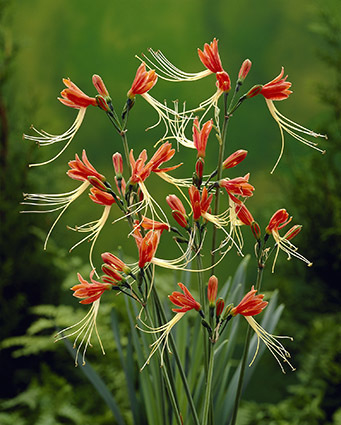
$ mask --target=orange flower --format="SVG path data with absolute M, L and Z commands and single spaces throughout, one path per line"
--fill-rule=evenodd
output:
M 173 217 L 180 226 L 186 228 L 188 225 L 186 211 L 182 203 L 179 198 L 175 195 L 171 195 L 167 196 L 166 201 L 171 208 L 172 210 L 172 215 Z
M 228 92 L 230 91 L 231 87 L 231 81 L 229 76 L 227 72 L 225 71 L 221 71 L 223 72 L 217 72 L 216 75 L 217 82 L 216 83 L 217 88 L 223 92 L 227 93 Z
M 146 71 L 145 63 L 141 63 L 136 73 L 135 78 L 131 87 L 127 94 L 128 97 L 132 99 L 138 94 L 142 95 L 150 90 L 156 83 L 158 78 L 154 70 Z
M 245 205 L 243 204 L 238 204 L 236 205 L 235 206 L 235 211 L 238 218 L 242 223 L 248 226 L 251 226 L 252 223 L 254 223 L 254 219 L 252 215 Z
M 195 309 L 196 311 L 200 311 L 201 309 L 201 305 L 194 298 L 190 292 L 186 287 L 186 286 L 181 283 L 178 283 L 178 286 L 182 289 L 183 293 L 183 295 L 181 292 L 175 291 L 170 295 L 169 296 L 170 301 L 174 304 L 181 308 L 175 308 L 171 310 L 177 313 L 184 313 L 190 310 Z
M 274 79 L 268 83 L 263 86 L 260 92 L 266 99 L 271 100 L 277 100 L 275 101 L 286 99 L 293 92 L 288 89 L 291 87 L 292 83 L 286 81 L 287 77 L 282 78 L 284 73 L 284 67 L 282 67 L 281 73 Z
M 205 155 L 206 147 L 209 135 L 212 129 L 213 123 L 212 119 L 208 121 L 203 125 L 202 129 L 200 129 L 200 125 L 198 119 L 199 118 L 195 118 L 193 125 L 193 141 L 194 145 L 197 150 L 197 157 L 204 158 L 205 158 Z
M 165 162 L 169 161 L 173 157 L 175 153 L 175 149 L 172 149 L 172 146 L 170 142 L 165 142 L 167 143 L 162 144 L 147 164 L 145 164 L 147 159 L 147 153 L 145 149 L 141 152 L 136 162 L 133 155 L 133 150 L 130 151 L 129 158 L 132 170 L 132 175 L 130 179 L 130 183 L 134 184 L 145 181 L 148 176 L 153 172 L 167 172 L 178 168 L 181 164 L 172 167 L 164 168 L 160 169 L 159 166 Z
M 142 216 L 142 219 L 140 224 L 144 229 L 151 230 L 159 230 L 161 235 L 163 231 L 166 230 L 168 231 L 170 228 L 170 226 L 166 223 L 156 221 L 148 218 L 144 216 Z
M 224 187 L 232 201 L 238 204 L 241 204 L 241 200 L 237 199 L 235 195 L 239 195 L 244 197 L 248 197 L 252 196 L 254 189 L 252 185 L 248 183 L 248 179 L 249 175 L 243 177 L 238 177 L 230 180 L 224 179 L 219 181 L 219 186 Z
M 278 230 L 282 228 L 288 224 L 292 219 L 292 217 L 289 218 L 289 215 L 285 209 L 281 209 L 277 211 L 276 211 L 271 218 L 267 227 L 266 228 L 266 232 L 270 235 L 273 231 L 278 232 Z
M 90 199 L 94 202 L 100 205 L 106 206 L 110 206 L 115 203 L 115 200 L 111 194 L 103 191 L 95 187 L 94 187 L 90 189 L 91 194 L 89 194 Z
M 91 176 L 95 177 L 104 182 L 106 180 L 105 176 L 101 175 L 91 164 L 88 160 L 85 149 L 84 149 L 82 153 L 82 161 L 76 153 L 75 160 L 69 161 L 68 165 L 70 166 L 71 170 L 68 170 L 67 175 L 71 178 L 77 180 L 83 181 L 87 181 L 87 177 Z
M 161 232 L 158 230 L 150 230 L 143 238 L 139 229 L 139 223 L 135 228 L 133 235 L 135 239 L 138 248 L 139 254 L 139 260 L 138 265 L 141 269 L 148 263 L 150 263 L 157 249 L 159 243 Z
M 69 79 L 64 78 L 63 81 L 67 88 L 62 91 L 61 94 L 62 98 L 58 98 L 59 101 L 65 105 L 76 109 L 85 108 L 90 105 L 97 106 L 97 102 L 95 98 L 88 96 L 83 92 Z
M 189 187 L 189 192 L 190 200 L 193 212 L 193 218 L 196 222 L 200 218 L 202 214 L 206 213 L 210 206 L 213 196 L 213 195 L 208 196 L 208 192 L 205 186 L 203 190 L 200 198 L 200 193 L 198 189 L 194 186 Z
M 208 69 L 213 73 L 222 72 L 223 70 L 218 50 L 218 42 L 215 37 L 212 42 L 209 44 L 205 43 L 204 48 L 204 52 L 199 49 L 198 50 L 198 54 L 200 59 L 204 66 Z
M 254 286 L 252 286 L 251 290 L 246 294 L 238 305 L 231 310 L 231 315 L 235 317 L 238 313 L 244 316 L 253 316 L 259 314 L 267 306 L 268 302 L 263 301 L 264 295 L 262 294 L 255 295 L 257 291 L 254 288 Z
M 102 259 L 104 263 L 109 265 L 115 269 L 123 272 L 128 275 L 131 271 L 129 267 L 121 260 L 117 257 L 111 253 L 107 252 L 101 254 Z
M 98 282 L 93 279 L 94 269 L 90 274 L 91 283 L 87 282 L 81 275 L 80 273 L 77 274 L 80 284 L 75 285 L 70 289 L 74 291 L 73 297 L 74 296 L 81 299 L 80 303 L 85 304 L 90 304 L 99 299 L 106 290 L 112 290 L 112 284 Z

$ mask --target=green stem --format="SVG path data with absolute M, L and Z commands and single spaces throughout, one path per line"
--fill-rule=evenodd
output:
M 227 111 L 227 92 L 224 95 L 224 120 L 222 132 L 219 149 L 217 169 L 217 181 L 221 180 L 222 174 L 222 166 L 224 154 L 227 129 L 229 118 Z M 212 240 L 211 265 L 214 266 L 215 262 L 216 236 L 217 238 L 217 229 L 214 225 L 213 229 Z M 216 193 L 214 209 L 214 215 L 217 215 L 219 211 L 220 199 L 220 189 L 219 186 L 216 190 Z M 212 267 L 212 274 L 214 274 L 214 267 Z
M 204 407 L 203 420 L 202 424 L 207 425 L 210 410 L 211 412 L 212 410 L 212 399 L 211 392 L 212 382 L 214 363 L 214 352 L 212 346 L 213 345 L 210 345 L 210 349 L 209 358 L 210 356 L 209 365 L 207 378 L 206 387 L 205 398 Z
M 230 425 L 235 425 L 236 421 L 242 392 L 244 376 L 249 349 L 251 340 L 251 327 L 248 327 L 247 329 L 244 348 L 242 359 L 241 366 L 236 395 L 233 411 L 232 417 Z M 264 264 L 260 260 L 261 256 L 260 254 L 258 267 L 257 278 L 255 288 L 257 291 L 260 290 L 263 273 L 264 268 Z
M 187 380 L 177 349 L 174 339 L 170 332 L 169 337 L 170 345 L 175 358 L 176 363 L 181 377 L 192 414 L 195 425 L 200 425 L 199 419 L 197 413 L 193 400 L 188 384 Z M 165 313 L 157 292 L 154 286 L 153 288 L 154 298 L 156 302 L 156 306 L 160 313 L 163 321 L 165 324 L 166 318 Z

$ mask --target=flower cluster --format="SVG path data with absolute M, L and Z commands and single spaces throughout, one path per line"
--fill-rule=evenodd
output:
M 97 330 L 96 321 L 101 299 L 113 291 L 119 296 L 127 296 L 142 309 L 138 317 L 140 330 L 153 335 L 151 350 L 142 369 L 149 363 L 154 353 L 159 352 L 163 366 L 165 350 L 170 352 L 171 330 L 187 313 L 192 314 L 196 311 L 204 332 L 204 357 L 208 359 L 207 343 L 213 346 L 223 335 L 231 320 L 242 315 L 254 331 L 258 341 L 255 357 L 261 339 L 275 357 L 284 373 L 283 361 L 294 369 L 287 359 L 291 356 L 279 341 L 280 337 L 271 335 L 255 321 L 254 316 L 261 314 L 268 304 L 263 295 L 257 293 L 260 286 L 260 276 L 270 256 L 274 254 L 273 271 L 280 250 L 284 251 L 289 259 L 294 256 L 311 266 L 311 262 L 301 255 L 291 241 L 301 230 L 302 226 L 294 225 L 283 236 L 279 233 L 292 220 L 285 209 L 279 209 L 271 218 L 263 234 L 249 207 L 256 192 L 249 172 L 234 174 L 242 162 L 246 167 L 248 151 L 242 148 L 225 154 L 227 125 L 238 109 L 259 95 L 263 96 L 270 113 L 279 126 L 282 146 L 274 170 L 283 154 L 285 132 L 301 142 L 322 152 L 309 138 L 326 137 L 308 129 L 283 116 L 274 106 L 274 102 L 286 100 L 293 92 L 283 67 L 278 76 L 266 84 L 257 84 L 238 97 L 252 66 L 250 59 L 245 59 L 240 68 L 233 90 L 230 76 L 223 66 L 218 49 L 218 40 L 214 39 L 198 51 L 199 60 L 205 69 L 194 73 L 188 73 L 176 67 L 159 51 L 149 50 L 149 55 L 144 56 L 124 100 L 122 112 L 118 113 L 113 104 L 109 92 L 100 76 L 94 74 L 92 82 L 97 94 L 93 97 L 87 95 L 69 79 L 62 79 L 66 87 L 62 92 L 59 100 L 62 104 L 78 111 L 75 122 L 62 135 L 54 135 L 32 128 L 35 135 L 24 135 L 25 139 L 34 141 L 43 147 L 59 143 L 63 146 L 53 158 L 33 166 L 48 164 L 65 153 L 83 121 L 88 107 L 98 107 L 108 118 L 118 138 L 122 139 L 124 156 L 119 152 L 112 152 L 113 176 L 105 176 L 90 162 L 85 149 L 68 163 L 67 177 L 82 183 L 70 192 L 58 194 L 25 194 L 24 204 L 37 207 L 37 212 L 59 212 L 47 235 L 44 247 L 66 209 L 87 191 L 91 203 L 103 206 L 101 218 L 69 228 L 78 233 L 87 233 L 70 250 L 87 240 L 91 240 L 89 256 L 91 270 L 89 282 L 78 273 L 78 283 L 71 287 L 73 294 L 82 304 L 91 305 L 89 313 L 82 320 L 57 334 L 57 339 L 75 336 L 76 362 L 83 346 L 83 364 L 94 328 L 104 352 Z M 257 282 L 235 307 L 230 292 L 222 291 L 219 297 L 218 279 L 213 273 L 231 248 L 235 248 L 238 254 L 243 255 L 243 230 L 250 231 L 255 240 L 255 255 L 258 268 Z M 153 98 L 149 93 L 160 79 L 170 82 L 193 82 L 213 75 L 215 79 L 211 96 L 192 109 L 181 108 L 176 101 L 172 107 Z M 155 109 L 160 119 L 156 122 L 165 124 L 165 135 L 137 154 L 129 146 L 127 130 L 133 107 L 139 96 Z M 170 291 L 169 300 L 175 307 L 171 310 L 176 314 L 168 321 L 158 296 L 158 285 L 155 281 L 155 267 L 199 274 L 198 287 L 191 286 L 191 291 L 182 283 L 178 283 L 181 291 Z M 95 244 L 105 226 L 109 232 L 110 224 L 120 226 L 134 242 L 133 262 L 129 265 L 111 252 L 98 253 Z M 188 170 L 174 158 L 187 148 L 194 152 L 192 168 Z M 171 252 L 160 248 L 172 242 L 171 235 L 179 252 L 177 258 L 158 258 L 156 253 Z M 176 195 L 169 190 L 164 199 L 156 199 L 156 182 L 166 182 L 173 187 Z M 215 169 L 208 168 L 217 159 Z M 99 276 L 96 270 L 101 270 L 103 274 Z M 100 268 L 95 265 L 101 260 Z M 205 280 L 206 272 L 211 275 Z M 232 90 L 232 99 L 228 97 Z

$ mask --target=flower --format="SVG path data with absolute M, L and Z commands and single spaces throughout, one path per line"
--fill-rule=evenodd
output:
M 232 179 L 224 179 L 219 181 L 219 186 L 225 188 L 225 189 L 232 201 L 238 204 L 241 204 L 241 200 L 237 199 L 235 195 L 239 195 L 243 197 L 249 197 L 253 195 L 254 187 L 248 183 L 249 175 L 244 176 L 246 177 L 239 177 Z
M 293 226 L 284 236 L 280 236 L 279 230 L 286 226 L 292 219 L 289 215 L 285 209 L 280 209 L 274 213 L 270 220 L 268 225 L 266 228 L 266 232 L 268 235 L 272 235 L 276 243 L 276 247 L 277 247 L 274 261 L 273 263 L 272 272 L 274 272 L 276 262 L 278 255 L 280 249 L 284 251 L 288 256 L 288 260 L 291 259 L 291 256 L 295 257 L 306 263 L 309 267 L 313 264 L 303 256 L 297 252 L 298 248 L 289 241 L 298 234 L 301 229 L 301 226 Z
M 99 75 L 94 74 L 92 77 L 92 81 L 94 86 L 99 94 L 100 95 L 104 97 L 106 99 L 110 98 L 109 92 L 108 91 L 102 79 Z
M 142 62 L 137 71 L 132 85 L 130 89 L 127 94 L 128 98 L 132 99 L 138 94 L 142 95 L 148 92 L 152 88 L 153 88 L 157 81 L 157 76 L 154 70 L 146 71 L 146 66 L 144 62 Z
M 170 321 L 165 324 L 161 326 L 156 328 L 150 327 L 144 323 L 144 325 L 150 330 L 145 330 L 138 328 L 142 331 L 148 333 L 157 333 L 162 332 L 161 336 L 155 341 L 151 345 L 152 349 L 144 365 L 142 366 L 141 371 L 149 363 L 152 356 L 158 349 L 163 342 L 163 346 L 161 352 L 161 366 L 163 366 L 163 356 L 165 348 L 167 347 L 169 352 L 171 352 L 168 345 L 168 340 L 171 329 L 178 323 L 187 312 L 193 309 L 199 312 L 201 311 L 201 306 L 194 298 L 188 289 L 182 283 L 178 283 L 179 287 L 182 289 L 183 293 L 175 291 L 169 296 L 170 301 L 178 307 L 181 307 L 171 310 L 177 313 Z
M 91 105 L 93 106 L 97 106 L 97 102 L 95 98 L 88 96 L 83 92 L 69 79 L 63 78 L 63 83 L 68 87 L 61 92 L 61 98 L 58 98 L 59 101 L 65 105 L 76 109 L 85 108 Z
M 104 263 L 112 267 L 116 270 L 124 272 L 126 274 L 130 274 L 131 270 L 123 261 L 111 253 L 107 252 L 101 254 L 102 259 Z
M 240 149 L 241 150 L 238 150 L 225 159 L 223 163 L 223 169 L 227 169 L 235 167 L 237 165 L 245 159 L 247 155 L 248 151 Z
M 199 48 L 198 50 L 198 54 L 201 61 L 205 67 L 213 73 L 221 72 L 225 70 L 223 70 L 218 50 L 218 41 L 215 37 L 212 42 L 209 44 L 205 43 L 203 51 L 202 52 Z
M 239 220 L 245 225 L 250 226 L 254 223 L 254 219 L 252 215 L 245 205 L 243 204 L 238 204 L 236 205 L 235 206 L 235 212 Z
M 145 149 L 141 152 L 136 162 L 133 155 L 133 150 L 130 151 L 129 159 L 131 164 L 132 174 L 130 180 L 130 184 L 135 184 L 140 182 L 144 182 L 149 175 L 153 172 L 157 173 L 166 172 L 173 170 L 179 167 L 181 164 L 171 167 L 160 169 L 159 166 L 165 162 L 169 161 L 173 157 L 175 153 L 175 149 L 172 149 L 172 146 L 170 142 L 166 142 L 161 145 L 147 164 L 145 164 L 147 159 L 147 153 Z
M 139 229 L 139 224 L 135 227 L 133 235 L 135 239 L 138 248 L 139 254 L 139 258 L 138 267 L 143 268 L 146 264 L 151 262 L 156 251 L 160 240 L 161 231 L 157 230 L 151 230 L 143 237 Z
M 148 218 L 144 216 L 142 216 L 142 219 L 140 224 L 144 229 L 151 230 L 149 229 L 155 230 L 159 230 L 161 235 L 164 230 L 165 230 L 169 231 L 170 227 L 169 224 L 161 222 L 156 221 Z
M 286 80 L 288 76 L 283 77 L 284 73 L 284 67 L 282 67 L 281 72 L 278 76 L 268 83 L 263 86 L 260 92 L 266 99 L 271 100 L 282 100 L 288 98 L 292 91 L 288 89 L 290 88 L 292 84 Z
M 197 157 L 200 158 L 205 158 L 205 155 L 206 147 L 209 135 L 212 129 L 213 124 L 212 120 L 207 121 L 202 127 L 200 130 L 200 125 L 198 119 L 199 118 L 195 118 L 193 125 L 193 141 L 194 145 L 197 150 Z
M 83 149 L 82 154 L 82 161 L 76 153 L 75 160 L 69 161 L 68 165 L 72 169 L 67 171 L 67 175 L 71 178 L 77 180 L 86 181 L 90 175 L 97 178 L 103 182 L 107 179 L 95 169 L 89 161 L 87 157 L 85 149 Z
M 216 75 L 216 81 L 217 79 L 216 85 L 219 90 L 226 93 L 230 91 L 231 87 L 231 81 L 229 76 L 227 72 L 225 71 L 221 71 L 223 72 L 217 72 Z
M 109 193 L 103 191 L 95 187 L 94 187 L 90 189 L 91 194 L 90 192 L 89 196 L 90 198 L 94 203 L 105 206 L 110 206 L 115 203 L 115 200 L 113 196 Z
M 61 97 L 57 99 L 65 105 L 75 109 L 79 109 L 76 119 L 69 129 L 60 135 L 52 135 L 43 130 L 39 131 L 33 126 L 31 127 L 39 136 L 22 135 L 24 139 L 34 141 L 40 146 L 49 146 L 57 143 L 64 142 L 65 144 L 63 148 L 56 155 L 50 159 L 41 163 L 30 164 L 30 167 L 44 165 L 53 161 L 57 158 L 64 152 L 71 142 L 79 129 L 83 121 L 87 107 L 91 105 L 97 107 L 97 103 L 96 99 L 88 96 L 84 93 L 69 79 L 63 79 L 63 83 L 68 87 L 61 92 Z
M 285 100 L 292 92 L 288 89 L 291 87 L 291 83 L 286 81 L 287 77 L 283 78 L 284 68 L 282 67 L 281 73 L 273 80 L 263 86 L 260 92 L 264 97 L 270 113 L 279 126 L 281 137 L 281 150 L 278 158 L 271 172 L 272 174 L 279 163 L 284 151 L 284 131 L 289 134 L 297 140 L 322 153 L 325 153 L 325 151 L 317 147 L 317 143 L 311 141 L 300 135 L 302 133 L 315 138 L 320 137 L 327 139 L 328 136 L 317 133 L 302 126 L 283 116 L 275 107 L 273 101 Z
M 258 340 L 256 350 L 252 360 L 248 366 L 251 366 L 257 355 L 259 348 L 259 340 L 262 340 L 278 363 L 283 373 L 286 373 L 282 365 L 281 361 L 289 365 L 290 369 L 294 371 L 295 369 L 287 359 L 290 358 L 290 354 L 278 340 L 281 338 L 293 339 L 291 337 L 283 336 L 275 336 L 269 333 L 258 324 L 253 317 L 261 312 L 269 304 L 263 300 L 264 295 L 260 294 L 256 295 L 257 290 L 252 286 L 251 290 L 247 293 L 236 307 L 232 308 L 230 313 L 233 317 L 240 313 L 244 317 L 255 332 Z
M 186 211 L 180 199 L 175 195 L 168 195 L 166 199 L 166 201 L 171 208 L 172 210 L 172 216 L 181 227 L 186 228 L 188 225 Z
M 238 305 L 231 310 L 231 315 L 235 317 L 238 313 L 244 316 L 253 316 L 261 313 L 263 309 L 267 306 L 268 302 L 263 301 L 264 295 L 262 294 L 255 295 L 257 291 L 254 288 L 254 286 L 252 286 L 251 290 L 246 294 Z
M 213 194 L 212 193 L 209 197 L 206 187 L 205 186 L 203 190 L 200 198 L 200 193 L 198 189 L 194 186 L 193 185 L 189 188 L 189 192 L 190 200 L 193 212 L 193 218 L 196 222 L 202 215 L 205 219 L 205 214 L 208 210 L 210 206 L 211 202 L 213 198 Z
M 91 283 L 87 282 L 81 275 L 79 272 L 77 275 L 80 284 L 75 285 L 70 289 L 74 291 L 73 296 L 81 299 L 80 304 L 90 304 L 99 299 L 106 290 L 112 290 L 112 285 L 105 283 L 98 282 L 93 279 L 93 275 L 95 271 L 93 270 L 90 274 Z
M 196 309 L 194 310 L 199 311 L 201 310 L 201 305 L 194 298 L 190 292 L 183 283 L 178 283 L 178 286 L 182 289 L 183 293 L 183 295 L 181 292 L 175 291 L 170 295 L 169 296 L 170 301 L 174 304 L 180 308 L 174 308 L 171 310 L 177 313 L 184 313 L 192 309 Z

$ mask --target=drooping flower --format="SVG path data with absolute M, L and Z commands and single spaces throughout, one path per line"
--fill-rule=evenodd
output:
M 153 220 L 144 216 L 142 216 L 142 219 L 140 223 L 141 227 L 142 227 L 147 230 L 156 230 L 160 231 L 161 235 L 164 230 L 165 230 L 169 231 L 170 227 L 169 224 Z
M 181 283 L 177 283 L 184 293 L 175 290 L 169 297 L 170 301 L 178 307 L 181 308 L 174 308 L 171 310 L 177 313 L 169 322 L 159 327 L 155 328 L 147 326 L 144 322 L 144 324 L 149 330 L 138 328 L 144 332 L 156 334 L 162 332 L 161 336 L 155 341 L 151 345 L 152 349 L 145 363 L 142 367 L 141 370 L 149 363 L 152 356 L 159 348 L 163 344 L 161 351 L 161 366 L 163 366 L 163 356 L 166 346 L 169 352 L 171 351 L 168 345 L 168 340 L 171 329 L 176 325 L 187 312 L 193 309 L 201 313 L 201 305 L 194 298 L 189 290 Z
M 282 67 L 281 73 L 273 80 L 263 86 L 260 92 L 264 97 L 270 113 L 279 126 L 281 137 L 281 150 L 278 158 L 271 172 L 273 172 L 277 166 L 283 154 L 284 148 L 284 131 L 289 134 L 297 140 L 310 147 L 323 153 L 325 153 L 325 151 L 317 147 L 317 143 L 311 141 L 300 135 L 304 134 L 315 138 L 320 137 L 327 139 L 326 135 L 319 134 L 300 125 L 282 115 L 275 107 L 273 101 L 285 100 L 292 92 L 289 88 L 291 87 L 291 82 L 286 81 L 287 77 L 286 75 L 283 79 L 284 72 L 284 68 Z
M 233 202 L 237 204 L 241 204 L 243 202 L 235 196 L 249 197 L 253 195 L 254 187 L 248 182 L 249 178 L 249 175 L 243 177 L 239 177 L 232 179 L 223 179 L 219 181 L 219 186 L 224 188 Z
M 200 125 L 198 119 L 199 118 L 195 118 L 193 125 L 193 142 L 195 147 L 197 151 L 197 157 L 200 158 L 205 158 L 206 148 L 209 135 L 212 129 L 213 124 L 212 120 L 207 121 L 202 127 L 200 130 Z
M 85 357 L 88 346 L 92 346 L 91 342 L 91 338 L 94 328 L 103 354 L 105 354 L 104 348 L 98 332 L 96 321 L 99 309 L 101 296 L 105 291 L 113 289 L 113 285 L 96 281 L 93 279 L 94 269 L 90 274 L 90 279 L 91 283 L 87 282 L 78 272 L 78 279 L 80 283 L 71 288 L 74 292 L 74 296 L 81 299 L 80 304 L 92 304 L 90 310 L 85 316 L 85 317 L 75 324 L 68 327 L 58 332 L 55 336 L 55 342 L 72 336 L 77 335 L 72 346 L 75 348 L 77 347 L 75 358 L 75 366 L 78 366 L 78 357 L 81 349 L 83 346 L 82 363 L 85 366 Z M 71 333 L 65 333 L 71 329 Z M 77 341 L 81 338 L 80 342 Z
M 288 360 L 291 357 L 290 354 L 278 340 L 278 339 L 285 338 L 292 340 L 292 338 L 287 336 L 275 336 L 269 333 L 258 324 L 253 317 L 258 314 L 269 304 L 263 300 L 264 295 L 260 294 L 256 295 L 257 290 L 252 286 L 251 290 L 247 293 L 236 307 L 232 308 L 230 313 L 233 317 L 240 313 L 244 317 L 255 332 L 257 336 L 257 347 L 252 360 L 249 365 L 250 367 L 255 359 L 259 350 L 259 346 L 260 340 L 262 340 L 278 363 L 283 373 L 286 373 L 281 362 L 288 364 L 293 372 L 295 369 Z
M 289 260 L 292 256 L 297 258 L 304 262 L 309 266 L 313 266 L 311 262 L 303 256 L 297 252 L 298 248 L 289 241 L 301 231 L 301 226 L 295 226 L 292 228 L 283 236 L 279 235 L 279 230 L 286 226 L 292 219 L 289 215 L 285 209 L 280 209 L 274 213 L 270 220 L 268 225 L 266 228 L 266 232 L 268 235 L 272 235 L 276 243 L 276 249 L 275 258 L 273 263 L 272 272 L 274 272 L 276 262 L 278 255 L 280 249 L 284 251 L 287 255 Z
M 90 304 L 99 299 L 105 291 L 112 289 L 112 285 L 106 283 L 102 283 L 97 281 L 93 279 L 94 269 L 90 274 L 90 278 L 91 284 L 83 278 L 80 273 L 76 274 L 80 283 L 75 285 L 70 289 L 74 291 L 73 296 L 77 298 L 81 299 L 80 304 Z
M 74 122 L 69 129 L 60 135 L 53 135 L 48 133 L 43 130 L 39 131 L 35 127 L 31 127 L 39 136 L 22 135 L 24 139 L 35 141 L 40 146 L 49 146 L 59 142 L 65 143 L 62 149 L 55 156 L 48 160 L 41 163 L 31 164 L 29 166 L 38 166 L 47 164 L 53 161 L 57 158 L 64 152 L 71 142 L 79 129 L 83 121 L 87 107 L 91 105 L 97 107 L 97 103 L 96 99 L 88 96 L 84 93 L 69 79 L 63 79 L 63 83 L 68 87 L 61 92 L 61 97 L 57 99 L 65 105 L 79 110 L 78 114 Z

